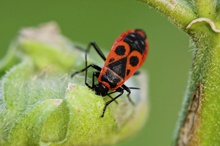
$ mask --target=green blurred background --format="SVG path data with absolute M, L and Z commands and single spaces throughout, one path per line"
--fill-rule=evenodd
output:
M 45 1 L 41 0 L 35 1 L 26 0 L 18 1 L 9 1 L 0 0 L 0 59 L 4 55 L 10 43 L 16 36 L 20 29 L 27 26 L 37 26 L 38 24 L 50 21 L 54 21 L 58 23 L 61 29 L 63 34 L 72 40 L 86 44 L 92 40 L 96 41 L 102 49 L 109 49 L 119 34 L 128 29 L 135 28 L 143 28 L 147 33 L 150 46 L 149 55 L 144 65 L 143 69 L 147 71 L 149 76 L 149 90 L 150 114 L 147 122 L 141 131 L 135 136 L 126 141 L 116 145 L 119 146 L 166 146 L 171 144 L 173 134 L 183 98 L 187 83 L 188 75 L 192 57 L 192 48 L 189 48 L 188 36 L 178 29 L 159 13 L 145 4 L 134 0 L 75 0 L 57 0 Z

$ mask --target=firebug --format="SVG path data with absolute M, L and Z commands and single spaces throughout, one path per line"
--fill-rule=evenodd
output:
M 108 53 L 107 59 L 98 46 L 95 42 L 91 42 L 88 46 L 85 53 L 85 68 L 72 74 L 71 77 L 77 74 L 85 71 L 85 85 L 89 88 L 95 91 L 96 94 L 102 96 L 109 96 L 112 100 L 107 101 L 103 109 L 101 117 L 103 117 L 107 107 L 110 103 L 114 101 L 123 94 L 125 89 L 128 93 L 127 97 L 131 103 L 132 102 L 130 98 L 131 89 L 139 89 L 134 87 L 128 87 L 123 83 L 127 80 L 134 74 L 136 74 L 138 69 L 142 66 L 147 57 L 149 48 L 147 38 L 146 40 L 146 35 L 144 31 L 140 29 L 129 30 L 124 32 L 117 38 L 113 44 L 109 54 Z M 87 54 L 89 53 L 91 46 L 94 48 L 99 55 L 105 62 L 102 68 L 95 64 L 89 64 L 88 66 L 87 59 Z M 87 71 L 91 67 L 98 71 L 93 72 L 92 85 L 87 84 Z M 109 95 L 116 92 L 120 93 L 114 98 Z M 98 83 L 95 83 L 95 78 L 98 78 Z

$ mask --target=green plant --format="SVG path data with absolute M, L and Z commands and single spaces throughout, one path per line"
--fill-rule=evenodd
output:
M 84 64 L 84 52 L 76 48 L 68 39 L 61 35 L 55 23 L 50 23 L 37 28 L 27 28 L 21 31 L 19 37 L 13 42 L 4 58 L 0 62 L 0 78 L 1 76 L 0 89 L 0 145 L 17 146 L 44 145 L 57 146 L 88 145 L 110 145 L 129 137 L 137 132 L 142 126 L 147 115 L 148 108 L 146 98 L 146 92 L 145 81 L 141 92 L 133 92 L 135 106 L 131 105 L 125 95 L 118 100 L 119 104 L 113 103 L 108 107 L 104 118 L 100 118 L 105 102 L 110 99 L 98 96 L 84 85 L 84 76 L 77 76 L 71 80 L 70 75 L 74 70 L 80 70 Z M 141 83 L 138 78 L 133 78 L 130 83 L 134 86 Z M 145 78 L 144 73 L 140 76 L 142 83 Z
M 220 40 L 219 34 L 220 30 L 218 29 L 220 25 L 220 4 L 218 0 L 144 0 L 141 1 L 148 4 L 156 9 L 166 16 L 170 20 L 180 29 L 189 35 L 194 48 L 194 55 L 188 83 L 188 87 L 186 92 L 180 117 L 175 135 L 174 145 L 200 145 L 205 146 L 216 145 L 220 145 L 220 100 L 220 87 L 219 89 L 220 81 Z

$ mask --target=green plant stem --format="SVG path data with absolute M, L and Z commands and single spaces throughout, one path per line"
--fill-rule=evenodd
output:
M 211 18 L 213 19 L 215 15 L 214 16 L 216 9 L 215 11 L 216 3 L 216 2 L 212 0 L 194 0 L 195 5 L 197 12 L 198 15 L 199 13 L 199 17 L 204 17 Z
M 218 65 L 219 59 L 219 41 L 218 34 L 214 33 L 210 28 L 205 22 L 200 22 L 191 28 L 190 35 L 193 41 L 195 49 L 194 52 L 194 56 L 188 88 L 186 92 L 185 100 L 183 105 L 177 132 L 176 137 L 175 145 L 209 145 L 211 140 L 213 144 L 220 144 L 213 141 L 218 137 L 217 134 L 220 129 L 216 127 L 218 124 L 212 123 L 219 120 L 216 116 L 217 111 L 220 110 L 218 103 L 213 101 L 213 96 L 217 100 L 220 96 L 220 91 L 213 89 L 214 86 L 219 84 L 220 78 L 216 75 L 220 73 L 220 66 Z M 215 136 L 207 137 L 208 132 L 211 136 L 211 133 L 216 133 Z M 194 100 L 194 96 L 198 96 L 198 100 Z M 193 109 L 192 105 L 196 106 L 195 110 Z M 215 109 L 210 107 L 215 106 Z M 182 140 L 186 138 L 186 141 Z M 211 119 L 213 122 L 210 122 Z
M 188 33 L 194 46 L 194 53 L 192 65 L 190 73 L 189 81 L 180 116 L 175 135 L 174 145 L 183 146 L 195 146 L 200 145 L 205 146 L 216 145 L 220 145 L 220 108 L 220 35 L 219 24 L 220 26 L 219 17 L 216 13 L 219 7 L 219 3 L 214 0 L 200 0 L 188 1 L 180 0 L 178 1 L 142 0 L 161 12 L 166 16 L 178 27 L 187 33 Z M 175 4 L 175 10 L 170 6 Z
M 196 14 L 192 10 L 191 5 L 187 4 L 190 2 L 179 1 L 173 0 L 139 0 L 141 1 L 148 4 L 156 9 L 162 13 L 166 16 L 175 24 L 179 27 L 179 28 L 184 30 L 189 23 L 194 19 L 196 18 Z

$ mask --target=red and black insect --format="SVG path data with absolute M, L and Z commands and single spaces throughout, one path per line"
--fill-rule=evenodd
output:
M 77 74 L 85 71 L 85 85 L 89 88 L 95 91 L 96 95 L 108 96 L 112 99 L 106 103 L 102 113 L 101 117 L 103 117 L 106 109 L 109 104 L 114 101 L 123 94 L 125 89 L 128 93 L 127 97 L 132 104 L 129 94 L 131 93 L 130 89 L 139 89 L 137 88 L 128 87 L 123 83 L 132 76 L 136 72 L 144 62 L 147 56 L 148 52 L 148 42 L 146 38 L 146 35 L 144 31 L 140 29 L 136 29 L 134 30 L 130 30 L 126 31 L 119 36 L 113 44 L 107 59 L 95 42 L 91 42 L 88 46 L 85 55 L 85 68 L 72 74 L 71 77 Z M 94 64 L 87 65 L 87 55 L 91 47 L 92 45 L 96 51 L 99 55 L 105 62 L 102 68 Z M 98 71 L 93 72 L 92 85 L 87 84 L 87 73 L 90 66 Z M 114 98 L 109 95 L 116 92 L 120 93 Z M 98 78 L 98 82 L 99 83 L 95 84 L 95 78 Z

